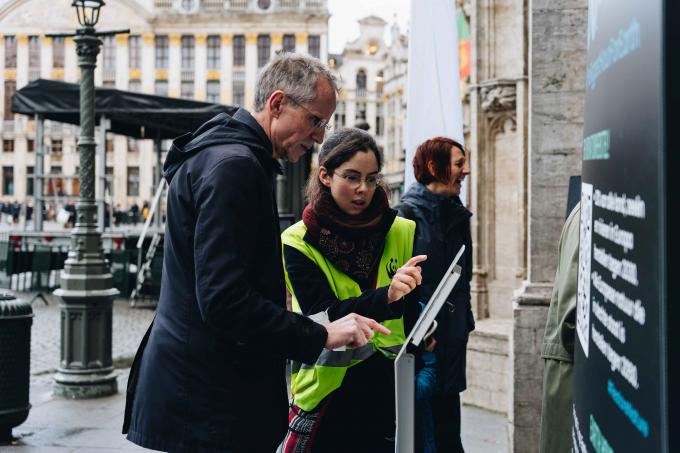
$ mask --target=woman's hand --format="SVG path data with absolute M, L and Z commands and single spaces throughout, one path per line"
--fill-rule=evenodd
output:
M 388 303 L 395 302 L 411 292 L 418 285 L 422 283 L 421 268 L 417 264 L 427 259 L 427 255 L 419 255 L 411 258 L 406 264 L 399 268 L 393 277 L 388 290 Z

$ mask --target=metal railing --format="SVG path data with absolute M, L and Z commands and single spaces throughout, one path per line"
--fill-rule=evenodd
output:
M 173 0 L 155 0 L 154 3 L 155 8 L 160 9 L 171 9 L 173 5 Z
M 195 77 L 195 71 L 192 69 L 182 69 L 180 74 L 181 78 L 181 81 L 194 81 Z
M 226 5 L 228 9 L 233 10 L 247 10 L 249 6 L 250 0 L 227 0 L 227 4 Z
M 35 81 L 36 80 L 40 78 L 40 68 L 29 68 L 28 75 L 29 82 Z
M 201 6 L 203 10 L 211 12 L 212 11 L 217 12 L 222 11 L 225 9 L 224 0 L 203 0 L 201 4 Z
M 60 272 L 68 255 L 68 245 L 54 245 L 47 243 L 32 243 L 27 237 L 14 235 L 10 233 L 3 233 L 0 237 L 0 286 L 8 289 L 22 291 L 39 291 L 56 289 L 60 284 Z M 49 237 L 46 237 L 43 242 L 48 241 Z
M 284 9 L 298 9 L 301 5 L 301 0 L 279 0 L 279 8 Z
M 255 6 L 255 0 L 201 0 L 200 5 L 200 11 L 216 13 L 226 11 L 231 11 L 235 12 L 252 10 L 259 11 Z M 274 10 L 282 10 L 286 11 L 300 9 L 318 10 L 326 8 L 327 0 L 274 0 L 272 5 Z M 174 8 L 174 4 L 172 0 L 154 0 L 154 7 L 161 12 L 169 12 Z M 267 12 L 273 9 L 268 7 Z
M 103 68 L 102 71 L 102 81 L 105 82 L 111 82 L 115 83 L 116 76 L 116 72 L 115 68 Z
M 305 7 L 308 9 L 321 9 L 325 7 L 326 0 L 306 0 L 305 3 Z
M 61 273 L 70 248 L 70 238 L 55 236 L 45 233 L 39 235 L 23 233 L 3 232 L 0 236 L 0 287 L 16 291 L 51 291 L 59 287 L 61 283 Z M 128 297 L 134 284 L 134 262 L 136 258 L 136 250 L 124 250 L 125 237 L 112 237 L 105 246 L 106 258 L 110 261 L 114 287 L 118 289 L 121 297 Z M 158 287 L 160 280 L 154 272 L 151 276 L 157 280 Z

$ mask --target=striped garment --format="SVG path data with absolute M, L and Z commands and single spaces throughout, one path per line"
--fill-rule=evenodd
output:
M 289 413 L 289 422 L 287 434 L 283 441 L 277 450 L 277 453 L 307 453 L 311 452 L 315 436 L 329 402 L 331 398 L 327 398 L 320 403 L 314 411 L 310 412 L 304 411 L 291 402 Z

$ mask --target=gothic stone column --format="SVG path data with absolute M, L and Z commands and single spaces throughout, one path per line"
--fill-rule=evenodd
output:
M 560 232 L 565 219 L 566 202 L 569 175 L 580 174 L 582 147 L 583 104 L 586 61 L 587 0 L 532 0 L 530 4 L 531 63 L 529 128 L 530 136 L 528 171 L 528 280 L 516 291 L 513 303 L 513 318 L 514 322 L 510 360 L 513 364 L 513 388 L 510 411 L 510 434 L 514 452 L 531 453 L 539 450 L 543 363 L 540 353 L 557 258 L 557 248 Z

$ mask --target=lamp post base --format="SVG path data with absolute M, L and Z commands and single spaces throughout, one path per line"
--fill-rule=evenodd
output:
M 117 393 L 117 375 L 113 370 L 105 374 L 99 373 L 84 373 L 74 374 L 60 369 L 55 376 L 55 383 L 53 389 L 55 395 L 71 399 L 85 399 L 109 396 Z
M 61 288 L 53 292 L 62 299 L 60 304 L 61 316 L 61 361 L 54 379 L 54 391 L 56 395 L 72 399 L 82 399 L 108 396 L 117 393 L 117 375 L 114 370 L 111 357 L 112 343 L 112 299 L 118 292 L 114 289 L 106 289 L 70 290 Z M 97 275 L 89 279 L 90 284 L 105 281 L 100 286 L 109 286 L 110 276 Z M 73 274 L 62 278 L 62 284 L 71 282 L 74 278 Z

